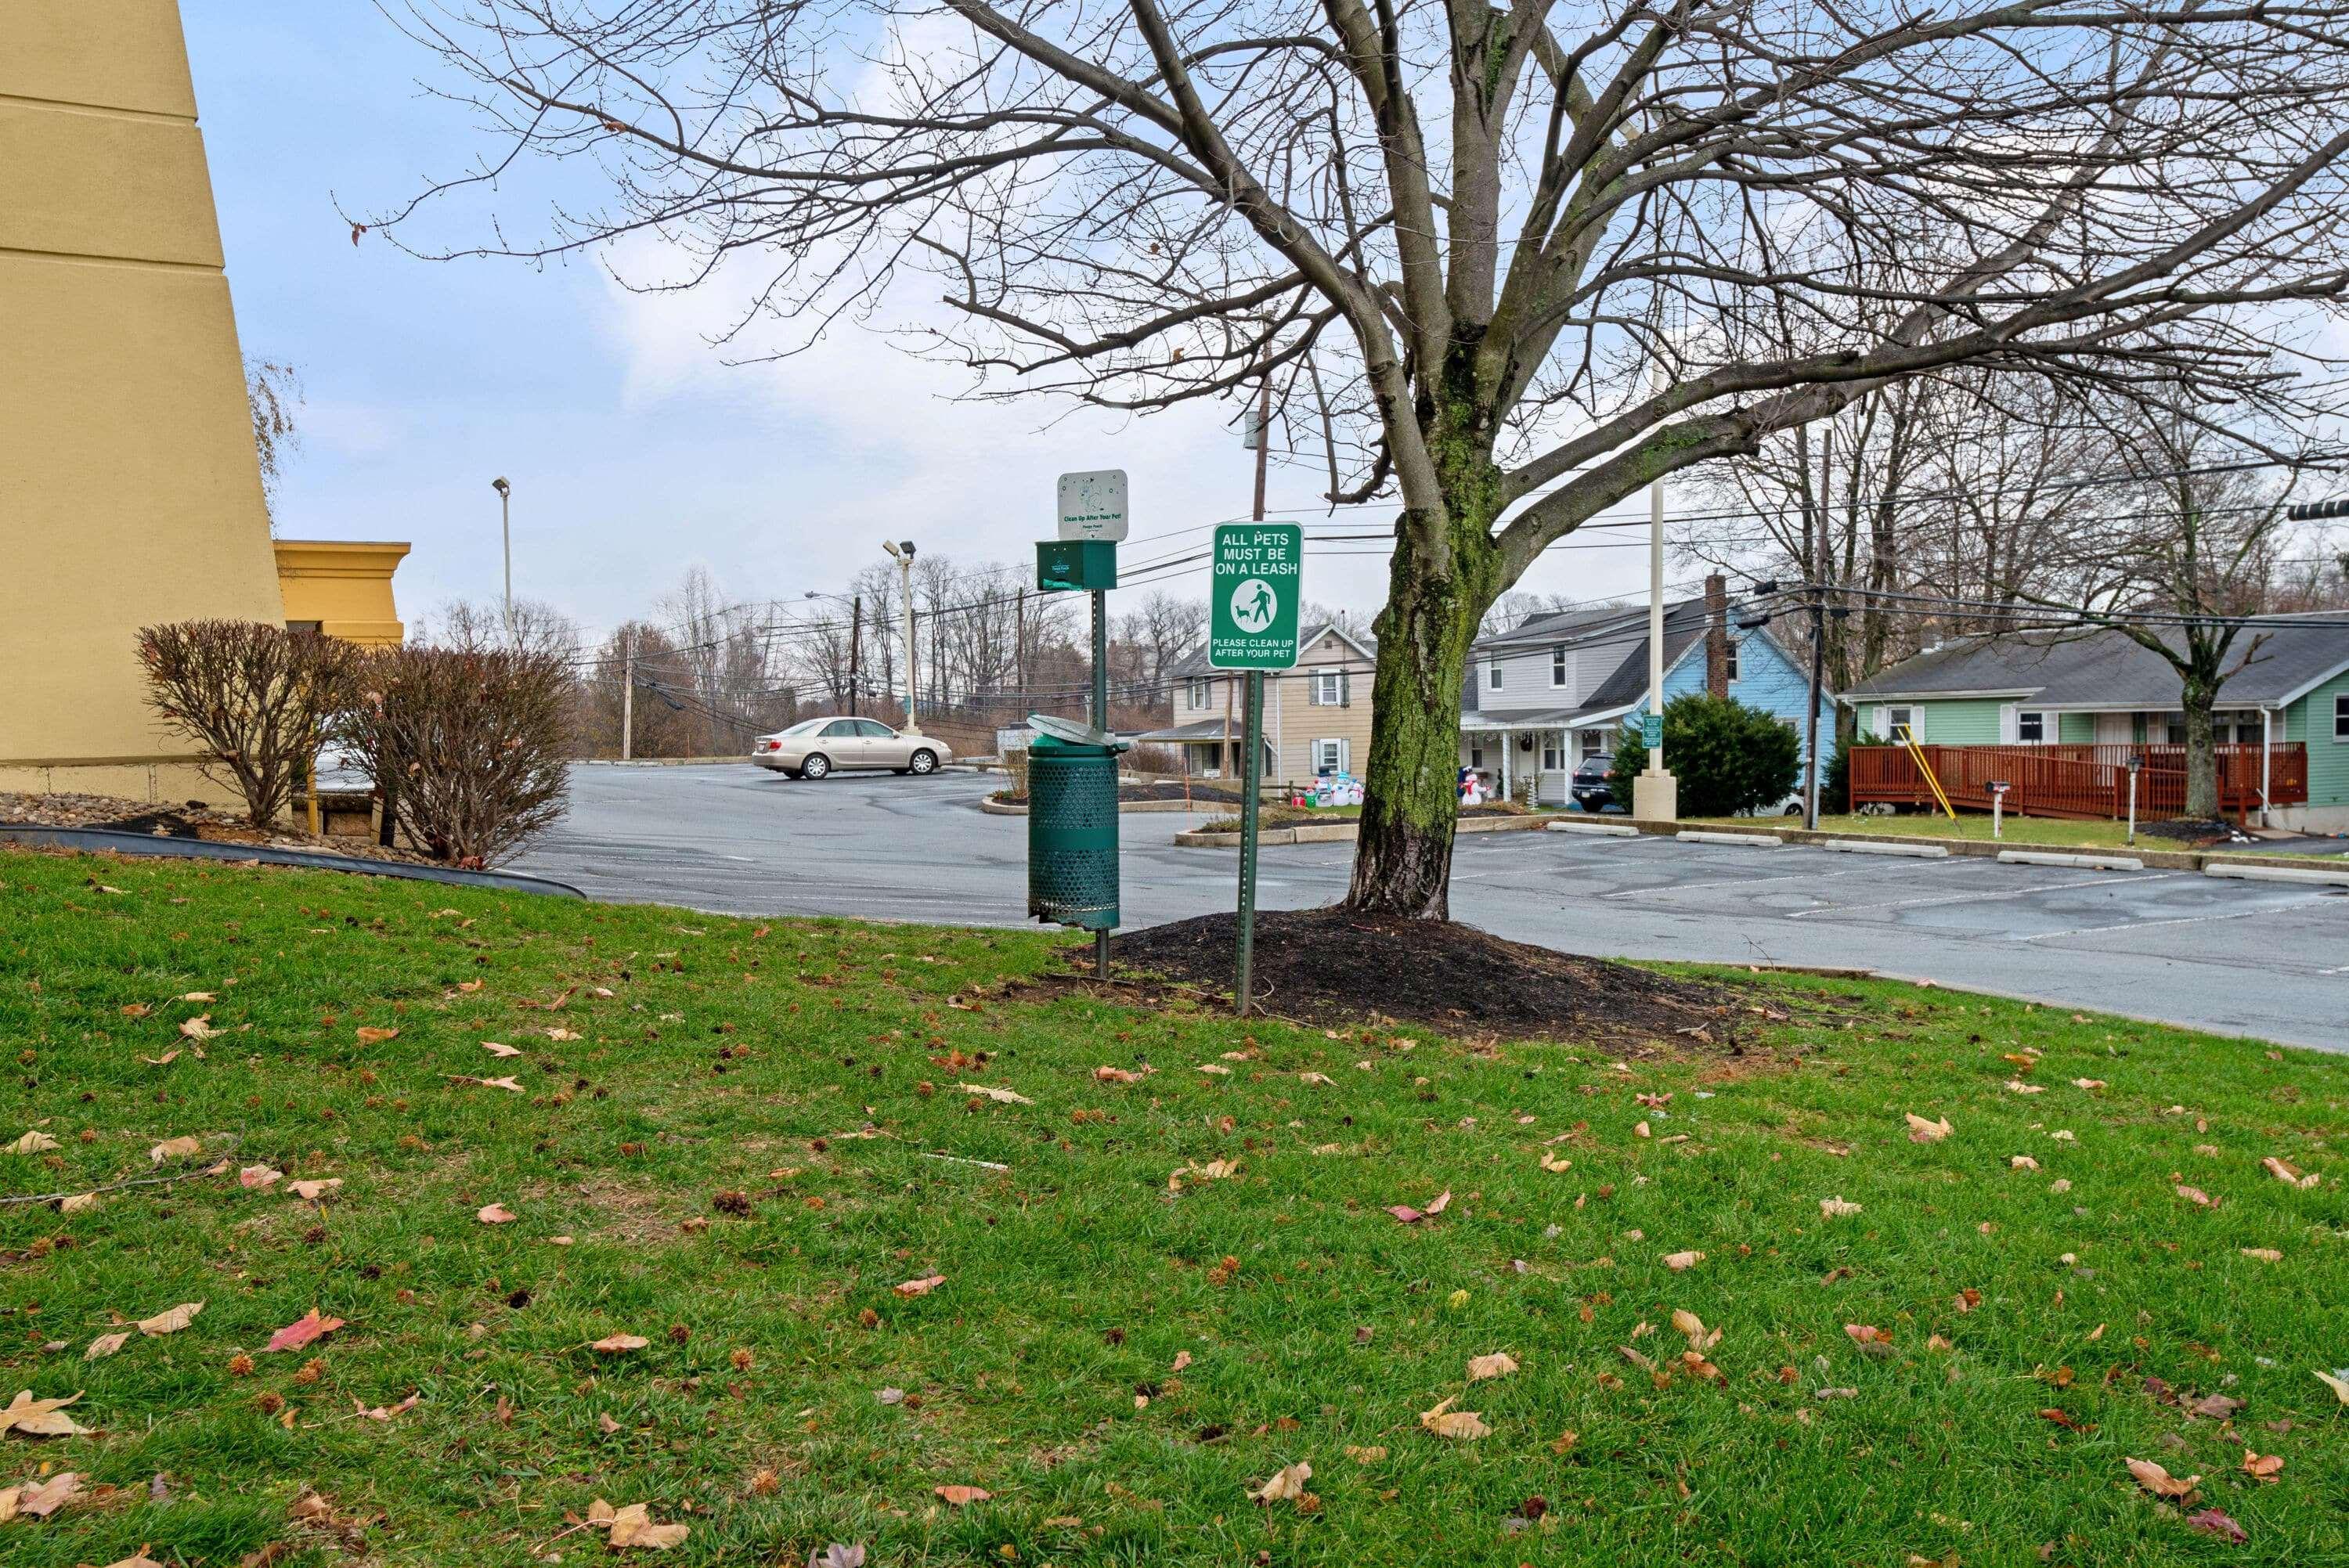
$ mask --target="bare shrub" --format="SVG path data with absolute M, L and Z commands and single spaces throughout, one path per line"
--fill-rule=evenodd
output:
M 367 655 L 361 668 L 359 695 L 337 727 L 337 738 L 373 781 L 410 841 L 441 861 L 470 867 L 484 867 L 506 859 L 560 819 L 565 810 L 572 690 L 568 660 L 553 649 L 495 647 L 470 642 L 449 647 L 405 646 Z
M 296 634 L 264 623 L 202 619 L 146 626 L 137 634 L 137 653 L 148 680 L 148 703 L 158 714 L 198 740 L 208 753 L 204 775 L 242 793 L 251 826 L 271 826 L 314 769 L 330 718 L 349 699 L 358 651 L 351 645 L 314 634 Z

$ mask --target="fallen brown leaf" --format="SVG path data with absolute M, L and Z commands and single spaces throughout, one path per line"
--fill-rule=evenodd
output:
M 88 1431 L 63 1413 L 66 1407 L 71 1406 L 81 1398 L 80 1393 L 52 1398 L 36 1398 L 29 1389 L 20 1391 L 5 1408 L 0 1408 L 0 1435 L 12 1431 L 34 1437 L 63 1437 L 79 1435 Z
M 2126 1461 L 2127 1468 L 2140 1486 L 2155 1495 L 2168 1498 L 2182 1498 L 2191 1493 L 2201 1478 L 2198 1475 L 2182 1478 L 2172 1477 L 2159 1463 L 2129 1457 Z
M 322 1316 L 314 1306 L 300 1318 L 276 1331 L 264 1348 L 267 1353 L 301 1348 L 344 1326 L 344 1319 Z

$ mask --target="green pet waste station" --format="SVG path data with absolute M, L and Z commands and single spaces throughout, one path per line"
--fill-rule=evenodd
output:
M 1111 931 L 1120 923 L 1120 891 L 1118 788 L 1119 757 L 1132 743 L 1092 727 L 1038 714 L 1029 719 L 1035 736 L 1028 753 L 1029 830 L 1029 913 L 1040 921 L 1096 932 Z

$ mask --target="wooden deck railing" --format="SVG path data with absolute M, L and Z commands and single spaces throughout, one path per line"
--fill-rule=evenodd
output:
M 2004 810 L 2028 816 L 2118 820 L 2128 810 L 2128 759 L 2140 758 L 2136 810 L 2142 820 L 2178 816 L 2185 810 L 2185 748 L 2167 744 L 1967 746 L 1924 745 L 1919 748 L 1953 806 L 1989 811 L 1991 781 L 2008 783 Z M 2221 812 L 2240 816 L 2261 806 L 2263 764 L 2266 777 L 2265 804 L 2280 806 L 2305 802 L 2309 795 L 2305 744 L 2282 741 L 2268 748 L 2255 744 L 2223 744 L 2217 748 Z M 1861 746 L 1851 750 L 1851 804 L 1933 805 L 1933 795 L 1908 748 L 1895 746 Z

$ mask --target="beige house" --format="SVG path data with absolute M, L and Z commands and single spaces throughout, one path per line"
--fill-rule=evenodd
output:
M 0 707 L 0 789 L 78 789 L 148 799 L 218 797 L 195 770 L 188 741 L 164 731 L 146 707 L 132 640 L 140 625 L 205 615 L 279 622 L 285 614 L 270 539 L 227 279 L 176 0 L 6 0 L 0 4 L 0 663 L 10 683 Z
M 1377 644 L 1371 636 L 1334 621 L 1304 629 L 1296 669 L 1266 676 L 1263 721 L 1264 778 L 1270 783 L 1302 782 L 1325 774 L 1358 774 L 1366 763 L 1371 729 L 1371 691 Z M 1181 747 L 1192 771 L 1209 777 L 1236 776 L 1245 731 L 1243 676 L 1210 669 L 1204 645 L 1174 669 L 1174 724 L 1136 738 L 1143 744 Z

